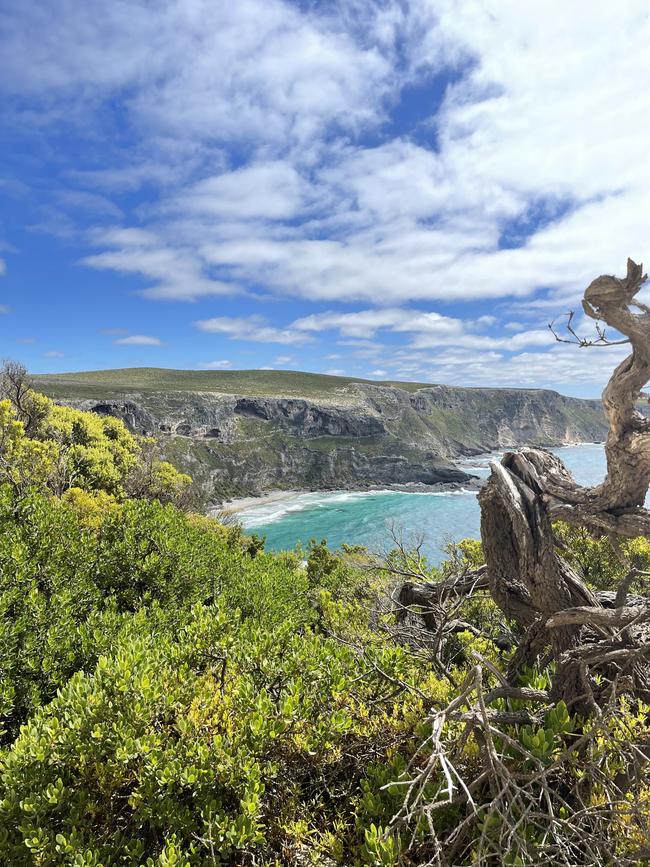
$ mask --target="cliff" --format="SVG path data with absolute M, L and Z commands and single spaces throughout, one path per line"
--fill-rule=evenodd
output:
M 550 445 L 605 439 L 606 427 L 599 402 L 567 398 L 553 391 L 467 388 L 411 383 L 381 383 L 287 372 L 184 372 L 147 369 L 36 377 L 38 388 L 63 403 L 122 418 L 132 431 L 157 436 L 168 459 L 192 473 L 213 503 L 232 496 L 262 493 L 271 489 L 355 489 L 402 484 L 460 484 L 470 478 L 453 464 L 454 459 L 496 449 L 525 445 Z

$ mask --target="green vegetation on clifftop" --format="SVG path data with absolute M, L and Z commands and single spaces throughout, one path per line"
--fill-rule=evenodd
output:
M 215 371 L 177 370 L 162 368 L 129 368 L 123 369 L 40 375 L 33 377 L 41 390 L 54 397 L 62 396 L 95 397 L 124 393 L 124 391 L 145 392 L 149 391 L 160 392 L 178 391 L 209 392 L 225 394 L 244 394 L 256 396 L 290 396 L 318 398 L 344 397 L 352 384 L 370 382 L 364 379 L 303 372 L 255 370 Z M 427 386 L 415 383 L 387 382 L 378 384 L 393 385 L 410 390 Z

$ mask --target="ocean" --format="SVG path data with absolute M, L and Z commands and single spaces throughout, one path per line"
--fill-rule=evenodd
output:
M 293 549 L 298 543 L 306 546 L 310 539 L 326 539 L 332 549 L 336 549 L 344 543 L 364 545 L 378 554 L 387 553 L 394 545 L 390 531 L 399 533 L 407 544 L 423 538 L 422 550 L 433 566 L 445 559 L 445 548 L 450 542 L 479 537 L 479 509 L 475 491 L 465 490 L 429 493 L 381 490 L 366 492 L 319 492 L 299 494 L 277 501 L 250 507 L 236 515 L 246 530 L 266 537 L 267 550 Z M 605 474 L 605 458 L 602 444 L 582 444 L 554 449 L 581 484 L 590 485 L 600 482 Z M 484 477 L 489 473 L 489 460 L 499 459 L 499 454 L 471 458 L 457 463 L 469 473 Z

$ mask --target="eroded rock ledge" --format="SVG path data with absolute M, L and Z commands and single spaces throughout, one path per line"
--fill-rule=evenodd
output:
M 58 392 L 57 399 L 84 409 L 122 418 L 133 432 L 157 436 L 168 459 L 192 473 L 212 502 L 279 489 L 319 490 L 352 489 L 409 484 L 467 484 L 471 478 L 453 463 L 457 458 L 502 448 L 604 440 L 606 428 L 600 402 L 567 398 L 555 392 L 506 389 L 474 389 L 443 386 L 424 387 L 414 391 L 393 386 L 352 383 L 340 401 L 278 396 L 268 397 L 201 392 L 160 391 L 112 393 L 105 397 L 79 399 Z

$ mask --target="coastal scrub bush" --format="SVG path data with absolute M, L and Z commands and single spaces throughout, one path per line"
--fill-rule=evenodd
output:
M 554 525 L 554 532 L 561 543 L 563 556 L 582 575 L 589 585 L 598 590 L 614 590 L 632 568 L 641 572 L 650 570 L 650 539 L 642 537 L 634 539 L 620 539 L 616 551 L 609 537 L 595 538 L 584 529 L 559 522 Z M 630 586 L 632 590 L 641 589 L 643 582 L 643 575 Z
M 159 460 L 152 440 L 132 435 L 121 420 L 110 416 L 103 416 L 56 404 L 45 396 L 26 388 L 17 394 L 15 389 L 8 393 L 14 396 L 0 400 L 0 484 L 9 483 L 16 494 L 21 496 L 32 490 L 46 491 L 59 495 L 74 487 L 87 491 L 101 491 L 120 499 L 130 496 L 184 504 L 189 501 L 191 478 L 175 469 L 170 463 Z
M 125 630 L 110 655 L 100 656 L 93 674 L 76 673 L 51 704 L 35 714 L 0 760 L 0 862 L 20 866 L 40 863 L 101 864 L 241 864 L 254 855 L 262 863 L 294 863 L 303 848 L 334 854 L 343 849 L 347 864 L 377 863 L 366 839 L 368 814 L 386 825 L 395 807 L 395 795 L 382 795 L 377 783 L 406 766 L 399 753 L 410 753 L 422 714 L 422 700 L 408 691 L 396 698 L 390 677 L 424 676 L 399 653 L 376 651 L 377 669 L 369 670 L 354 651 L 307 628 L 299 632 L 291 622 L 269 627 L 218 604 L 194 606 L 174 629 L 162 629 L 142 614 Z M 164 860 L 172 840 L 178 861 Z
M 294 555 L 267 555 L 237 528 L 223 528 L 216 522 L 187 515 L 170 505 L 140 500 L 116 501 L 108 495 L 71 490 L 61 499 L 37 493 L 17 497 L 8 485 L 0 486 L 0 723 L 11 737 L 32 711 L 51 699 L 75 671 L 95 665 L 99 644 L 105 647 L 119 622 L 112 617 L 155 603 L 172 613 L 199 601 L 210 601 L 219 596 L 233 609 L 271 625 L 287 621 L 298 629 L 316 616 L 307 578 Z M 98 631 L 106 637 L 98 644 L 94 637 Z
M 500 670 L 513 661 L 512 626 L 484 592 L 451 598 L 449 609 L 436 625 L 437 646 L 421 627 L 427 605 L 412 604 L 406 625 L 395 616 L 394 577 L 447 585 L 470 576 L 484 562 L 481 543 L 467 539 L 452 548 L 449 561 L 434 569 L 417 549 L 398 546 L 383 564 L 355 546 L 334 554 L 324 542 L 311 541 L 306 552 L 265 553 L 263 540 L 204 516 L 184 512 L 189 479 L 158 458 L 153 442 L 132 436 L 121 421 L 58 406 L 28 387 L 18 368 L 5 368 L 0 378 L 0 498 L 0 864 L 78 867 L 319 864 L 390 867 L 435 863 L 441 839 L 450 845 L 454 864 L 539 864 L 542 855 L 560 852 L 580 864 L 586 847 L 597 854 L 590 864 L 631 864 L 650 849 L 647 767 L 650 707 L 619 692 L 596 718 L 581 717 L 551 695 L 553 668 L 525 667 L 515 688 Z M 564 555 L 594 587 L 612 589 L 633 569 L 640 583 L 650 564 L 650 542 L 638 538 L 614 547 L 560 524 L 554 529 Z

